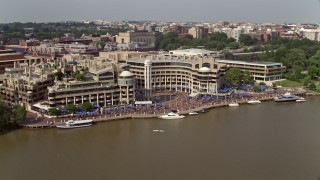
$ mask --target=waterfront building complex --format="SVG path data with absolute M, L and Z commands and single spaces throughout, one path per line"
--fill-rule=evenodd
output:
M 5 100 L 11 104 L 23 104 L 30 108 L 35 103 L 41 101 L 47 101 L 48 107 L 61 107 L 71 104 L 79 105 L 85 102 L 89 102 L 100 106 L 101 107 L 133 103 L 138 96 L 147 98 L 152 96 L 153 92 L 172 91 L 186 92 L 190 94 L 213 95 L 218 94 L 218 89 L 222 88 L 225 74 L 229 68 L 236 67 L 242 70 L 251 72 L 255 80 L 260 81 L 269 82 L 281 79 L 283 72 L 287 69 L 280 63 L 247 62 L 241 61 L 221 60 L 217 58 L 215 52 L 195 49 L 170 51 L 168 54 L 160 54 L 140 52 L 100 52 L 100 57 L 95 57 L 92 55 L 76 55 L 72 54 L 66 55 L 61 58 L 53 59 L 26 60 L 25 63 L 16 63 L 13 68 L 6 68 L 2 90 Z M 55 74 L 60 70 L 64 75 L 63 79 L 54 78 Z
M 181 91 L 189 93 L 211 94 L 211 95 L 215 94 L 222 85 L 224 75 L 227 69 L 227 66 L 216 62 L 214 58 L 210 57 L 188 56 L 160 55 L 150 55 L 148 56 L 134 57 L 127 60 L 127 64 L 130 65 L 130 70 L 135 76 L 137 89 L 147 91 L 145 92 L 160 91 Z

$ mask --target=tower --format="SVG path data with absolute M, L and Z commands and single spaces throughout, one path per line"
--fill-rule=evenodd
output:
M 152 72 L 151 74 L 152 66 L 152 61 L 150 59 L 146 59 L 144 62 L 144 84 L 145 96 L 149 99 L 151 97 L 152 85 Z

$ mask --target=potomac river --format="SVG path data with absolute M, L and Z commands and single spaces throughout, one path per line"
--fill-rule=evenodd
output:
M 238 107 L 226 107 L 214 108 L 207 113 L 191 116 L 177 120 L 149 119 L 132 119 L 106 122 L 86 128 L 66 130 L 52 129 L 22 129 L 0 135 L 0 179 L 7 180 L 36 180 L 77 179 L 146 180 L 207 180 L 298 180 L 319 180 L 320 173 L 320 97 L 312 96 L 306 98 L 308 102 L 302 103 L 291 102 L 285 103 L 276 103 L 272 101 L 263 102 L 257 105 L 242 104 Z M 154 132 L 155 128 L 165 132 Z

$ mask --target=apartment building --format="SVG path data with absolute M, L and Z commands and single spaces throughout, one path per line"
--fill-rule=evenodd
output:
M 15 105 L 19 104 L 24 105 L 28 108 L 30 108 L 32 104 L 37 102 L 46 100 L 48 96 L 48 92 L 47 87 L 53 85 L 52 71 L 53 69 L 45 63 L 40 63 L 36 65 L 30 66 L 26 63 L 22 63 L 20 64 L 16 63 L 14 68 L 6 68 L 5 71 L 3 83 L 1 88 L 1 92 L 5 101 L 11 105 Z
M 79 105 L 85 102 L 88 102 L 96 104 L 102 107 L 123 104 L 127 104 L 132 103 L 135 99 L 135 79 L 134 75 L 130 72 L 118 67 L 124 67 L 114 62 L 100 60 L 94 59 L 96 60 L 88 60 L 88 65 L 89 71 L 85 75 L 84 81 L 78 81 L 74 79 L 59 81 L 54 84 L 54 86 L 48 88 L 48 102 L 50 107 L 58 107 L 65 106 L 70 103 L 72 104 Z

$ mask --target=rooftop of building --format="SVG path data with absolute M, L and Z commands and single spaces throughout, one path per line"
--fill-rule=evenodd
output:
M 170 55 L 152 55 L 150 56 L 144 56 L 136 57 L 132 57 L 127 60 L 130 62 L 136 62 L 143 63 L 148 59 L 152 62 L 176 62 L 187 63 L 191 63 L 196 62 L 196 61 L 201 59 L 202 58 L 211 59 L 209 60 L 215 61 L 215 59 L 213 58 L 207 57 L 189 56 Z
M 282 67 L 282 63 L 271 62 L 257 61 L 245 61 L 229 60 L 216 60 L 216 61 L 221 63 L 236 64 L 248 65 L 263 66 L 281 65 Z
M 203 49 L 191 48 L 192 49 L 187 49 L 175 50 L 169 51 L 169 54 L 179 53 L 179 54 L 184 53 L 188 53 L 203 54 L 201 55 L 206 54 L 216 54 L 219 52 L 217 51 L 211 51 Z

